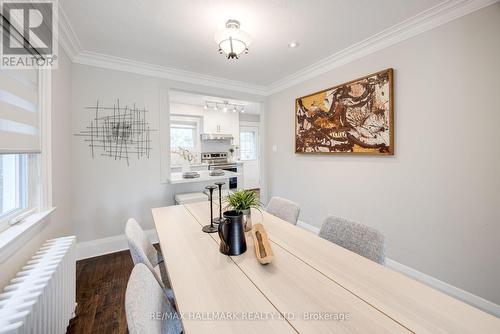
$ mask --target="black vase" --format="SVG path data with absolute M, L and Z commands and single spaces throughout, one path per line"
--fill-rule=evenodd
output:
M 247 249 L 245 236 L 243 224 L 243 215 L 241 211 L 231 210 L 223 213 L 224 220 L 219 224 L 218 231 L 220 239 L 220 252 L 226 255 L 239 255 L 244 253 Z

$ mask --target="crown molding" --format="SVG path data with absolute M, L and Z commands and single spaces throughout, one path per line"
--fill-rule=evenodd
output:
M 58 20 L 59 34 L 58 41 L 68 56 L 72 61 L 76 56 L 82 52 L 82 47 L 79 39 L 72 27 L 68 19 L 66 14 L 61 5 L 61 2 L 58 2 Z
M 63 9 L 59 4 L 59 25 L 60 29 L 59 42 L 74 63 L 150 76 L 199 85 L 213 87 L 262 96 L 269 96 L 279 92 L 373 53 L 430 30 L 497 2 L 500 0 L 447 0 L 435 6 L 351 46 L 270 84 L 269 86 L 259 85 L 212 76 L 133 60 L 114 56 L 91 52 L 84 50 Z
M 364 40 L 306 67 L 271 84 L 267 95 L 271 95 L 330 71 L 346 64 L 425 32 L 495 3 L 500 0 L 448 0 L 378 33 Z
M 184 82 L 200 85 L 213 87 L 263 96 L 267 95 L 267 87 L 262 85 L 255 85 L 243 82 L 186 71 L 132 60 L 119 57 L 86 51 L 84 50 L 78 37 L 71 25 L 59 1 L 58 11 L 59 11 L 58 19 L 59 27 L 59 43 L 62 47 L 72 62 L 97 67 L 116 70 Z
M 213 76 L 167 67 L 103 54 L 91 52 L 82 52 L 74 57 L 73 61 L 76 63 L 86 65 L 127 72 L 177 81 L 200 85 L 213 87 L 263 96 L 267 95 L 267 87 Z

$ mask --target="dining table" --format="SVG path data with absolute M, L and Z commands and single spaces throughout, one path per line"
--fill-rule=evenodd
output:
M 313 233 L 270 214 L 261 209 L 252 209 L 251 213 L 253 224 L 261 223 L 267 233 L 274 256 L 272 262 L 264 265 L 257 261 L 251 230 L 246 233 L 247 251 L 237 256 L 226 256 L 219 251 L 219 234 L 202 232 L 202 226 L 211 224 L 209 202 L 198 202 L 151 209 L 175 302 L 175 306 L 185 333 L 413 333 L 500 333 L 500 319 L 391 269 L 372 261 L 324 239 Z

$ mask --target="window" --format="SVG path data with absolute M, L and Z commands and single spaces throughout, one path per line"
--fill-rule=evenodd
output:
M 41 114 L 40 107 L 43 103 L 42 96 L 50 96 L 50 91 L 42 89 L 40 71 L 22 69 L 24 70 L 0 70 L 0 136 L 1 140 L 0 145 L 0 231 L 6 229 L 10 223 L 19 221 L 39 207 L 41 203 L 40 191 L 41 175 L 41 135 Z M 47 75 L 42 77 L 46 88 L 50 82 L 44 81 L 51 79 Z
M 0 219 L 9 216 L 26 208 L 27 201 L 26 198 L 27 167 L 26 163 L 27 161 L 25 155 L 15 154 L 7 154 L 3 155 L 0 155 Z
M 183 158 L 177 153 L 180 148 L 189 150 L 194 155 L 197 157 L 200 150 L 200 127 L 201 119 L 197 117 L 183 116 L 177 115 L 179 116 L 171 116 L 170 121 L 170 138 L 171 160 L 171 165 L 175 166 L 183 164 Z
M 240 131 L 240 160 L 257 160 L 257 135 L 255 130 L 246 130 L 242 128 Z
M 28 215 L 36 209 L 40 203 L 40 183 L 40 177 L 39 173 L 40 169 L 39 163 L 40 154 L 0 154 L 0 232 L 8 227 L 13 220 Z
M 176 124 L 171 127 L 171 149 L 174 150 L 178 149 L 180 147 L 188 149 L 194 149 L 196 146 L 196 129 L 195 127 L 179 125 L 180 124 Z

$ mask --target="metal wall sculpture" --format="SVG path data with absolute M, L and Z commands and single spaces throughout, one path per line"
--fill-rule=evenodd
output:
M 151 132 L 156 130 L 151 129 L 146 117 L 148 112 L 145 108 L 140 109 L 134 104 L 133 106 L 121 105 L 118 99 L 115 105 L 111 106 L 101 106 L 97 100 L 95 106 L 85 108 L 91 112 L 91 119 L 88 127 L 74 136 L 80 136 L 84 138 L 84 142 L 88 144 L 93 159 L 97 156 L 109 157 L 115 160 L 124 160 L 128 167 L 130 158 L 149 158 L 151 150 Z

